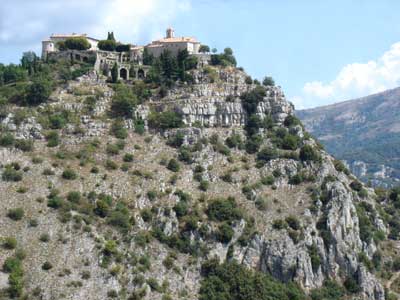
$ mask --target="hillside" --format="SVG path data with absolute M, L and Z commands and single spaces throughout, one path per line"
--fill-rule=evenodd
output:
M 319 147 L 293 115 L 293 109 L 280 87 L 255 83 L 240 69 L 226 63 L 184 70 L 179 81 L 168 68 L 177 64 L 162 62 L 151 67 L 149 79 L 110 84 L 102 75 L 94 73 L 90 66 L 65 62 L 38 62 L 27 75 L 1 86 L 0 180 L 0 267 L 0 299 L 162 299 L 218 300 L 222 299 L 305 300 L 341 299 L 392 300 L 399 295 L 399 276 L 400 190 L 376 192 L 363 185 L 340 163 Z
M 320 140 L 331 154 L 340 159 L 345 160 L 356 175 L 366 182 L 371 181 L 374 185 L 389 186 L 398 184 L 400 176 L 400 87 L 380 93 L 362 98 L 313 109 L 296 111 L 296 115 L 302 120 L 307 130 Z

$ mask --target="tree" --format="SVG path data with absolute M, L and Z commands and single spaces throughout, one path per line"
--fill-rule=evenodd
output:
M 117 63 L 115 63 L 112 68 L 111 70 L 111 74 L 112 82 L 115 83 L 118 81 L 118 68 Z
M 91 48 L 91 46 L 87 39 L 83 37 L 72 37 L 74 38 L 69 38 L 65 40 L 64 44 L 66 48 L 66 49 L 73 50 L 87 50 Z
M 129 44 L 117 44 L 116 49 L 117 52 L 129 52 L 131 45 Z
M 209 53 L 210 51 L 210 47 L 207 45 L 201 45 L 199 49 L 199 52 L 204 53 Z
M 121 84 L 117 86 L 115 92 L 111 105 L 111 112 L 114 117 L 121 117 L 132 118 L 134 110 L 138 102 L 136 95 L 126 86 Z
M 146 65 L 152 65 L 154 60 L 154 56 L 150 53 L 149 52 L 147 48 L 145 48 L 143 52 L 143 64 Z
M 274 86 L 275 84 L 275 83 L 272 77 L 268 76 L 266 76 L 263 80 L 263 85 L 266 86 Z
M 112 41 L 116 42 L 114 41 L 116 41 L 114 35 L 114 33 L 112 32 L 108 32 L 107 40 Z
M 213 48 L 212 51 L 213 54 L 215 54 L 219 51 L 215 48 Z
M 27 51 L 29 52 L 24 52 L 22 57 L 21 60 L 21 65 L 24 69 L 28 70 L 29 75 L 31 75 L 36 72 L 37 66 L 38 58 L 34 52 L 32 51 Z
M 53 83 L 49 80 L 46 78 L 39 77 L 35 79 L 34 79 L 33 83 L 27 88 L 26 101 L 27 105 L 38 105 L 46 101 L 49 97 L 52 91 L 53 87 Z
M 98 42 L 98 47 L 100 50 L 107 51 L 115 51 L 116 47 L 116 42 L 113 40 L 102 40 Z

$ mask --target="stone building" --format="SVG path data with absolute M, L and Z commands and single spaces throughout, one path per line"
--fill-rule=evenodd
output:
M 174 31 L 172 28 L 168 28 L 166 32 L 166 37 L 162 39 L 156 40 L 146 46 L 146 48 L 150 54 L 151 54 L 155 57 L 159 57 L 163 52 L 164 50 L 168 50 L 175 55 L 177 55 L 179 51 L 187 50 L 189 54 L 199 54 L 200 44 L 195 38 L 191 37 L 175 37 Z
M 85 34 L 54 34 L 42 42 L 42 59 L 65 59 L 73 61 L 78 61 L 90 63 L 94 63 L 94 67 L 96 71 L 110 77 L 112 68 L 116 64 L 118 68 L 119 79 L 128 80 L 145 78 L 150 67 L 143 65 L 143 54 L 145 49 L 155 57 L 159 57 L 165 50 L 169 50 L 174 55 L 178 55 L 179 51 L 187 50 L 190 55 L 197 56 L 200 65 L 206 65 L 210 59 L 210 54 L 199 53 L 200 43 L 194 37 L 175 37 L 173 28 L 168 28 L 166 32 L 166 37 L 152 42 L 146 46 L 131 45 L 129 51 L 123 52 L 99 50 L 98 45 L 99 40 L 90 37 Z M 86 38 L 92 48 L 83 51 L 77 50 L 60 50 L 57 44 L 70 38 Z
M 87 36 L 87 34 L 79 34 L 73 33 L 71 34 L 53 34 L 47 39 L 42 41 L 42 59 L 47 59 L 47 54 L 55 52 L 59 52 L 58 43 L 66 40 L 70 38 L 86 38 L 89 43 L 90 43 L 91 47 L 88 51 L 94 51 L 98 50 L 98 47 L 97 47 L 99 40 Z

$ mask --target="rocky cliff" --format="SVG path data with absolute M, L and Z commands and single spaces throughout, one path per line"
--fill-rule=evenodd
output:
M 346 287 L 344 294 L 368 300 L 385 300 L 384 279 L 369 264 L 381 249 L 389 230 L 377 210 L 374 191 L 364 187 L 328 154 L 320 148 L 293 117 L 293 108 L 279 87 L 267 86 L 251 115 L 244 102 L 257 85 L 245 83 L 246 73 L 234 68 L 215 68 L 192 70 L 193 83 L 177 84 L 162 96 L 154 90 L 151 97 L 135 108 L 135 117 L 144 121 L 145 133 L 138 132 L 136 120 L 125 119 L 122 126 L 108 115 L 115 97 L 114 89 L 96 76 L 88 75 L 59 87 L 52 95 L 49 102 L 28 110 L 11 104 L 8 114 L 2 121 L 3 135 L 11 133 L 19 144 L 21 140 L 32 141 L 30 149 L 9 145 L 0 148 L 2 180 L 0 184 L 0 236 L 16 240 L 16 247 L 3 247 L 0 251 L 0 265 L 23 252 L 23 292 L 30 299 L 198 299 L 202 281 L 201 266 L 207 259 L 218 257 L 220 261 L 235 260 L 256 271 L 265 273 L 284 283 L 296 282 L 307 294 L 320 289 L 330 280 Z M 179 128 L 154 128 L 149 120 L 165 111 L 173 111 L 181 117 L 184 125 Z M 7 290 L 12 285 L 10 272 L 0 272 L 0 288 Z M 48 119 L 55 114 L 69 115 L 67 123 L 57 127 Z M 249 122 L 253 116 L 258 116 L 257 135 L 249 135 Z M 255 151 L 247 148 L 250 138 L 260 143 Z M 88 99 L 96 98 L 96 105 L 88 110 Z M 380 260 L 380 265 L 393 260 L 388 256 Z M 384 236 L 379 242 L 374 235 Z M 21 119 L 22 110 L 28 116 Z

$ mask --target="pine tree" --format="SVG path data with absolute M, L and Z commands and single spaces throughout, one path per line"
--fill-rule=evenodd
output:
M 115 63 L 113 67 L 112 68 L 111 72 L 112 82 L 115 83 L 118 81 L 118 67 L 116 63 Z

